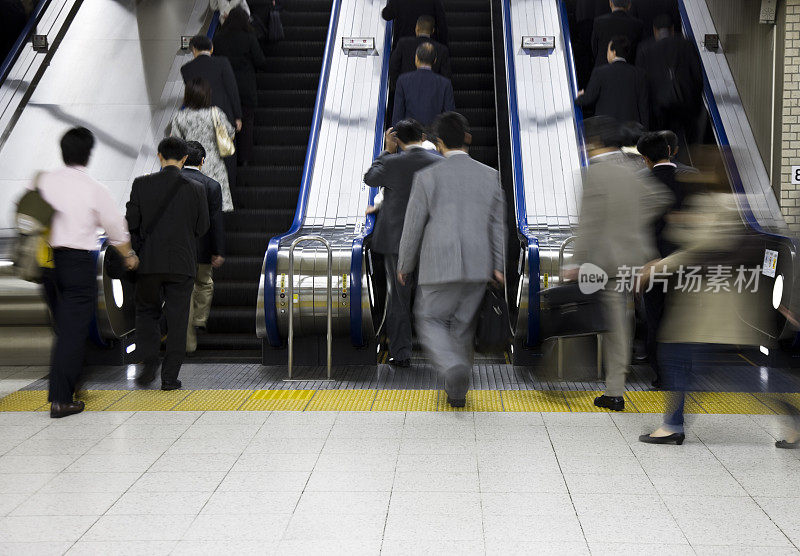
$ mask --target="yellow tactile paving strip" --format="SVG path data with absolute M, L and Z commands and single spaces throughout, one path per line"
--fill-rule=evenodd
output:
M 91 390 L 78 392 L 77 398 L 86 402 L 88 411 L 237 411 L 411 411 L 566 412 L 598 412 L 607 411 L 593 406 L 593 400 L 600 392 L 592 391 L 473 390 L 468 393 L 466 408 L 450 408 L 445 391 L 429 390 L 387 390 L 365 389 L 286 390 L 184 390 L 165 392 L 158 390 Z M 800 394 L 783 394 L 728 392 L 692 392 L 686 396 L 686 413 L 733 414 L 773 414 L 782 412 L 779 400 L 785 400 L 800 408 Z M 49 408 L 46 390 L 16 391 L 0 399 L 0 411 L 43 411 Z M 655 391 L 631 391 L 626 393 L 626 413 L 662 413 L 666 405 L 666 393 Z

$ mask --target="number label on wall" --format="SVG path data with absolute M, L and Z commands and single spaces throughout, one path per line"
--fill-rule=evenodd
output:
M 800 166 L 792 166 L 791 169 L 791 183 L 795 185 L 800 185 Z

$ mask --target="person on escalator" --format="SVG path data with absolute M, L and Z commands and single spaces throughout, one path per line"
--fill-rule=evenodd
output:
M 416 50 L 421 44 L 426 42 L 431 43 L 434 47 L 436 59 L 432 65 L 432 71 L 450 79 L 451 71 L 448 47 L 431 38 L 435 28 L 435 21 L 433 17 L 425 15 L 420 17 L 416 24 L 416 37 L 405 37 L 400 39 L 392 51 L 389 68 L 390 83 L 395 84 L 401 74 L 416 71 Z
M 433 17 L 435 22 L 435 31 L 432 37 L 444 45 L 448 45 L 448 32 L 443 0 L 388 0 L 381 13 L 383 19 L 387 21 L 393 21 L 393 49 L 402 37 L 414 37 L 416 25 L 419 18 L 424 15 Z
M 452 111 L 438 116 L 432 127 L 438 148 L 445 158 L 415 173 L 399 248 L 397 277 L 399 284 L 408 284 L 416 270 L 419 283 L 415 305 L 418 335 L 427 355 L 443 378 L 449 405 L 464 408 L 473 364 L 473 350 L 477 316 L 489 281 L 504 282 L 506 215 L 505 199 L 497 171 L 472 159 L 467 152 L 470 139 L 468 123 L 463 115 Z
M 390 364 L 408 368 L 411 364 L 412 340 L 411 302 L 414 280 L 410 278 L 405 285 L 397 281 L 398 257 L 401 236 L 415 172 L 442 160 L 440 156 L 424 148 L 423 143 L 426 139 L 422 125 L 414 120 L 403 120 L 385 132 L 385 149 L 365 174 L 363 182 L 372 187 L 383 187 L 384 199 L 378 212 L 372 240 L 372 250 L 383 255 L 387 281 L 388 303 L 386 318 L 386 330 L 389 344 Z
M 630 0 L 610 0 L 611 13 L 597 17 L 594 22 L 591 41 L 593 54 L 595 59 L 595 68 L 611 63 L 606 56 L 606 50 L 609 43 L 614 37 L 623 36 L 629 40 L 629 63 L 634 63 L 633 55 L 635 56 L 637 47 L 643 36 L 643 26 L 641 22 L 629 14 Z
M 643 25 L 645 39 L 652 38 L 655 33 L 654 28 L 654 23 L 659 16 L 665 15 L 669 17 L 672 22 L 680 23 L 680 15 L 678 5 L 678 0 L 631 0 L 630 14 L 641 21 Z
M 650 115 L 649 98 L 645 74 L 642 70 L 629 63 L 631 43 L 625 36 L 616 36 L 609 41 L 606 53 L 608 64 L 594 69 L 587 88 L 579 92 L 576 102 L 580 107 L 594 106 L 595 115 L 611 117 L 619 122 L 638 122 L 648 129 Z
M 594 63 L 595 57 L 592 51 L 592 35 L 595 18 L 612 12 L 608 0 L 576 0 L 575 13 L 576 29 L 573 38 L 576 71 L 580 89 L 584 88 L 588 82 Z
M 424 42 L 417 47 L 415 57 L 417 70 L 401 75 L 397 81 L 392 118 L 393 125 L 404 119 L 413 119 L 428 127 L 439 114 L 455 110 L 453 89 L 450 80 L 433 72 L 432 67 L 436 60 L 436 52 L 432 43 Z

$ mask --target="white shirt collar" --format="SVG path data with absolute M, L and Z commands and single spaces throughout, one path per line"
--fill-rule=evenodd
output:
M 420 144 L 410 144 L 412 145 L 407 145 L 405 149 L 403 150 L 408 151 L 417 149 L 421 149 L 424 147 Z
M 431 36 L 432 35 L 428 34 L 421 33 L 416 36 L 419 37 L 430 38 Z
M 664 163 L 659 163 L 654 165 L 654 169 L 656 167 L 665 166 L 669 166 L 675 168 L 677 168 L 677 165 L 671 162 L 662 162 Z
M 594 161 L 600 159 L 613 155 L 617 155 L 621 153 L 621 151 L 619 150 L 615 150 L 608 152 L 593 156 L 589 158 L 590 161 Z
M 612 63 L 619 62 L 626 62 L 628 61 L 624 58 L 616 56 L 612 61 Z
M 455 150 L 451 150 L 443 154 L 447 158 L 449 158 L 455 156 L 463 155 L 468 156 L 468 153 L 462 150 L 457 149 Z
M 199 167 L 196 166 L 184 165 L 184 169 L 190 169 L 194 170 L 201 171 Z

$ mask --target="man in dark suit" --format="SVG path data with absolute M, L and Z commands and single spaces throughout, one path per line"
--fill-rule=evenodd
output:
M 654 22 L 659 15 L 668 15 L 673 22 L 677 25 L 681 20 L 677 0 L 631 0 L 631 4 L 630 15 L 642 21 L 644 32 L 644 38 L 652 38 Z
M 610 6 L 608 0 L 576 0 L 575 13 L 575 41 L 576 71 L 578 75 L 579 85 L 582 89 L 587 84 L 591 71 L 594 66 L 594 57 L 592 53 L 592 36 L 594 21 L 597 17 L 610 13 Z
M 241 131 L 243 114 L 239 92 L 235 76 L 230 61 L 224 56 L 212 57 L 213 51 L 213 43 L 206 35 L 195 35 L 190 42 L 190 46 L 194 59 L 181 67 L 181 73 L 185 84 L 195 78 L 205 79 L 211 87 L 211 104 L 220 108 L 234 125 L 237 132 Z M 236 174 L 237 158 L 235 154 L 223 159 L 231 187 L 236 186 Z
M 161 341 L 160 322 L 163 306 L 168 328 L 166 355 L 161 372 L 161 390 L 173 390 L 181 387 L 178 376 L 185 354 L 190 300 L 197 267 L 197 239 L 209 229 L 209 213 L 205 190 L 200 184 L 181 175 L 181 169 L 187 157 L 187 146 L 183 140 L 175 137 L 167 137 L 158 144 L 158 157 L 162 168 L 160 172 L 136 178 L 133 182 L 126 217 L 134 245 L 141 258 L 136 287 L 136 320 L 137 350 L 145 367 L 136 379 L 138 384 L 145 385 L 154 380 L 158 369 L 158 354 Z
M 397 266 L 400 240 L 402 235 L 405 216 L 415 172 L 441 160 L 440 156 L 422 147 L 425 137 L 421 124 L 413 120 L 402 120 L 385 133 L 385 150 L 374 162 L 363 178 L 368 186 L 384 188 L 384 199 L 379 210 L 372 238 L 372 250 L 383 255 L 389 296 L 386 321 L 391 364 L 408 368 L 411 362 L 412 346 L 411 300 L 413 289 L 413 283 L 401 284 L 397 281 Z
M 657 249 L 661 259 L 675 251 L 675 246 L 663 237 L 663 233 L 666 226 L 665 218 L 668 212 L 677 211 L 681 209 L 686 194 L 685 190 L 676 179 L 676 165 L 670 161 L 670 149 L 667 141 L 662 133 L 649 133 L 642 136 L 637 145 L 637 149 L 642 156 L 648 168 L 648 173 L 671 191 L 674 197 L 674 201 L 671 206 L 667 207 L 656 221 L 654 231 Z M 666 295 L 663 286 L 655 285 L 645 291 L 643 296 L 647 333 L 646 345 L 648 360 L 655 374 L 653 387 L 661 387 L 661 374 L 657 357 L 657 334 L 663 314 Z
M 610 0 L 611 13 L 597 17 L 594 22 L 592 37 L 592 51 L 595 58 L 595 67 L 601 66 L 607 63 L 606 53 L 609 43 L 613 37 L 624 36 L 629 40 L 631 56 L 635 55 L 637 47 L 643 36 L 643 26 L 641 22 L 630 15 L 628 11 L 630 7 L 630 0 Z M 633 57 L 628 62 L 634 63 Z
M 634 121 L 641 123 L 647 130 L 649 125 L 649 99 L 644 71 L 626 62 L 630 52 L 630 43 L 626 37 L 620 35 L 610 41 L 607 51 L 608 64 L 594 68 L 587 88 L 580 92 L 576 101 L 581 107 L 594 106 L 596 116 L 609 116 L 620 122 Z
M 427 15 L 432 16 L 435 20 L 436 33 L 433 37 L 443 44 L 448 44 L 448 33 L 444 7 L 442 0 L 389 0 L 381 13 L 384 20 L 393 22 L 393 47 L 402 37 L 414 37 L 416 23 L 420 16 Z
M 651 98 L 651 114 L 654 129 L 669 129 L 677 134 L 681 142 L 691 143 L 694 139 L 696 124 L 702 105 L 703 78 L 701 61 L 696 46 L 681 36 L 675 36 L 673 22 L 669 15 L 660 15 L 655 18 L 654 27 L 655 37 L 640 45 L 636 63 L 646 74 Z
M 204 188 L 208 205 L 210 226 L 207 232 L 199 238 L 197 243 L 198 255 L 197 272 L 191 297 L 186 349 L 188 353 L 193 353 L 197 347 L 196 328 L 205 328 L 211 306 L 214 288 L 213 277 L 213 269 L 219 268 L 224 262 L 224 231 L 221 186 L 216 180 L 202 173 L 202 168 L 206 154 L 203 145 L 196 141 L 187 141 L 188 155 L 181 174 L 186 177 L 201 184 Z
M 418 121 L 424 126 L 429 126 L 439 114 L 454 110 L 455 106 L 452 85 L 449 79 L 436 74 L 432 70 L 432 66 L 436 59 L 434 47 L 431 43 L 424 42 L 417 47 L 416 54 L 416 64 L 417 70 L 401 75 L 397 82 L 392 119 L 393 125 L 401 120 L 410 118 Z
M 392 51 L 389 68 L 390 80 L 395 84 L 399 75 L 416 70 L 416 50 L 423 42 L 430 42 L 434 47 L 436 58 L 432 66 L 432 71 L 450 79 L 451 71 L 448 48 L 442 44 L 431 39 L 434 29 L 434 17 L 425 15 L 418 18 L 415 37 L 405 37 L 400 39 Z

